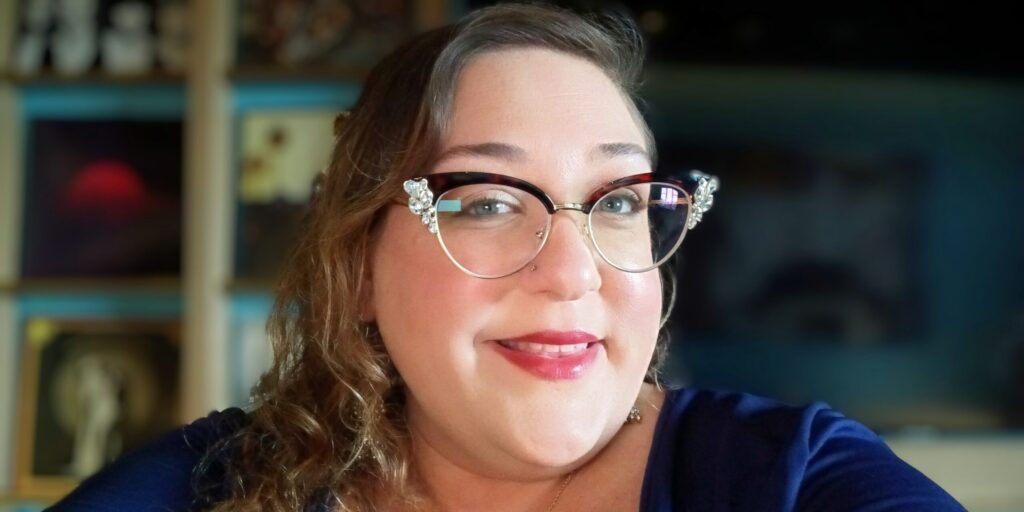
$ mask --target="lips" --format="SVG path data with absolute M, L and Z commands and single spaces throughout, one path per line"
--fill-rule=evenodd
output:
M 587 344 L 599 341 L 599 338 L 588 332 L 580 330 L 568 331 L 560 331 L 548 330 L 528 334 L 509 339 L 512 341 L 552 345 L 566 345 L 587 343 Z
M 591 334 L 583 331 L 543 331 L 517 337 L 512 339 L 498 340 L 493 345 L 498 353 L 514 365 L 538 377 L 548 380 L 568 380 L 581 378 L 593 364 L 602 345 L 602 340 Z

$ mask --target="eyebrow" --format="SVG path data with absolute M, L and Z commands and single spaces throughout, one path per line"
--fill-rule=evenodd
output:
M 526 159 L 527 152 L 521 147 L 505 143 L 490 142 L 486 143 L 454 146 L 443 151 L 438 158 L 438 162 L 446 160 L 451 158 L 463 156 L 476 157 L 484 157 L 516 162 L 522 161 Z
M 483 157 L 515 162 L 520 162 L 527 159 L 527 151 L 519 146 L 505 143 L 492 142 L 478 144 L 460 145 L 451 147 L 442 152 L 437 159 L 438 162 L 457 157 Z M 651 162 L 651 155 L 641 146 L 635 143 L 617 142 L 598 144 L 590 153 L 591 160 L 596 156 L 602 156 L 609 158 L 628 156 L 640 156 Z
M 634 143 L 617 142 L 619 143 L 606 143 L 600 144 L 592 150 L 591 155 L 592 159 L 596 154 L 605 156 L 607 158 L 611 158 L 625 156 L 640 156 L 644 158 L 649 162 L 651 161 L 651 155 L 642 147 Z

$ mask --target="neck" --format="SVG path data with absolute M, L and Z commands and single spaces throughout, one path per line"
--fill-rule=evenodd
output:
M 572 480 L 561 495 L 553 512 L 561 510 L 614 510 L 635 509 L 639 501 L 645 467 L 664 394 L 645 384 L 638 402 L 643 416 L 643 423 L 614 429 L 588 453 L 563 468 L 513 463 L 506 453 L 465 453 L 453 442 L 417 423 L 415 405 L 407 404 L 408 426 L 412 465 L 411 478 L 429 499 L 430 505 L 422 510 L 452 512 L 494 510 L 533 512 L 545 512 L 559 494 L 567 475 L 573 472 Z M 493 463 L 497 460 L 506 460 L 508 464 L 499 467 Z
M 450 512 L 488 510 L 527 511 L 532 512 L 545 511 L 556 498 L 574 467 L 556 468 L 539 468 L 529 476 L 487 474 L 486 470 L 470 470 L 470 464 L 464 461 L 456 461 L 444 455 L 423 435 L 410 425 L 411 442 L 415 479 L 428 496 L 431 505 L 427 510 Z

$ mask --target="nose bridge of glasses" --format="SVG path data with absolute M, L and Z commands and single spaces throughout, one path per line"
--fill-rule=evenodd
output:
M 582 234 L 589 236 L 589 228 L 586 219 L 589 214 L 589 206 L 585 203 L 563 203 L 561 204 L 555 204 L 552 213 L 552 217 L 558 212 L 564 210 L 571 211 L 575 211 L 583 214 L 584 218 L 583 223 L 578 225 L 578 226 Z
M 560 210 L 572 210 L 579 211 L 585 214 L 587 213 L 587 207 L 586 203 L 564 203 L 560 204 L 554 204 L 554 211 L 556 212 Z
M 579 222 L 569 216 L 569 221 L 578 231 L 583 237 L 589 241 L 589 245 L 593 245 L 594 241 L 587 220 L 588 211 L 586 203 L 564 203 L 555 205 L 548 224 L 547 231 L 544 237 L 546 245 L 549 233 L 553 231 L 556 217 L 555 214 L 562 210 L 571 211 L 575 211 L 583 214 L 582 221 Z

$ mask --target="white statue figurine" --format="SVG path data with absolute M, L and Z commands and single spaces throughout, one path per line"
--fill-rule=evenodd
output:
M 97 53 L 97 0 L 58 0 L 57 17 L 58 21 L 56 30 L 52 36 L 51 48 L 52 52 L 54 69 L 61 74 L 74 75 L 81 74 L 91 69 L 94 65 Z
M 102 42 L 102 61 L 105 69 L 112 74 L 142 74 L 152 70 L 155 50 L 154 38 L 149 29 L 152 14 L 149 6 L 144 3 L 135 1 L 125 1 L 114 5 L 111 10 L 112 28 L 105 30 Z
M 188 46 L 187 13 L 186 5 L 182 1 L 172 0 L 161 3 L 157 17 L 158 35 L 157 52 L 164 70 L 174 73 L 179 73 L 184 71 L 187 56 Z
M 115 370 L 107 365 L 99 356 L 84 356 L 75 362 L 76 392 L 75 401 L 77 413 L 72 456 L 70 467 L 71 474 L 79 478 L 84 478 L 99 470 L 114 456 L 120 451 L 120 437 L 117 430 L 117 423 L 123 413 L 118 395 L 121 385 Z
M 17 43 L 12 60 L 12 68 L 15 73 L 29 75 L 37 73 L 42 66 L 46 48 L 46 36 L 53 14 L 53 0 L 29 0 L 23 3 L 24 9 L 22 18 L 24 29 Z

